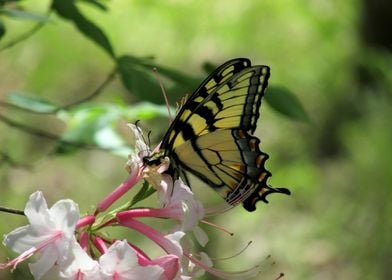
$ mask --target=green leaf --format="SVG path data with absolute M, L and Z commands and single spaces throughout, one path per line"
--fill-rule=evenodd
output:
M 7 4 L 14 5 L 16 5 L 18 1 L 19 2 L 24 1 L 22 0 L 0 0 L 0 6 L 3 6 Z
M 57 108 L 57 106 L 49 101 L 37 97 L 30 94 L 25 93 L 21 92 L 11 92 L 6 95 L 6 101 L 11 104 L 17 107 L 31 111 L 39 113 L 50 113 L 54 112 Z
M 92 5 L 93 6 L 103 11 L 107 11 L 108 10 L 107 6 L 106 6 L 102 3 L 98 1 L 94 0 L 80 0 L 81 2 L 85 2 Z
M 128 120 L 145 120 L 152 119 L 158 117 L 167 117 L 168 115 L 168 111 L 166 105 L 159 105 L 149 102 L 140 102 L 140 103 L 133 105 L 124 107 L 122 110 L 122 115 Z
M 220 65 L 216 65 L 212 63 L 207 61 L 208 62 L 204 62 L 202 66 L 203 70 L 207 73 L 211 73 Z
M 60 111 L 57 116 L 65 123 L 67 127 L 61 138 L 64 142 L 81 143 L 85 145 L 92 145 L 104 149 L 110 150 L 111 153 L 124 157 L 128 156 L 131 150 L 127 144 L 123 140 L 117 131 L 117 126 L 118 122 L 122 117 L 123 108 L 120 106 L 108 104 L 102 104 L 98 105 L 89 103 L 91 104 L 85 104 L 75 107 L 67 111 Z M 61 142 L 56 152 L 63 153 L 61 154 L 74 152 L 78 149 L 78 145 L 72 146 L 62 143 Z
M 267 91 L 265 98 L 269 105 L 277 111 L 293 119 L 306 122 L 310 121 L 309 117 L 298 98 L 290 91 L 287 88 L 279 86 L 270 86 Z
M 4 24 L 2 20 L 0 18 L 0 39 L 5 35 L 6 31 L 5 25 Z
M 110 150 L 112 154 L 114 154 L 120 156 L 127 159 L 128 155 L 132 152 L 132 149 L 124 141 L 118 133 L 116 129 L 116 126 L 112 125 L 103 128 L 97 131 L 94 136 L 94 143 L 99 147 Z
M 159 65 L 149 62 L 139 60 L 134 62 L 137 63 L 141 65 L 147 69 L 147 70 L 151 70 L 154 68 L 156 68 L 160 74 L 173 81 L 184 86 L 184 85 L 188 87 L 194 88 L 200 83 L 200 79 L 186 74 L 182 72 L 170 68 L 165 66 Z
M 49 17 L 44 15 L 40 15 L 38 14 L 32 13 L 18 9 L 5 8 L 1 8 L 3 9 L 0 9 L 0 14 L 3 14 L 8 16 L 14 18 L 22 20 L 27 20 L 39 22 L 45 22 L 49 20 Z
M 62 137 L 65 140 L 75 142 L 82 142 L 88 144 L 94 144 L 94 140 L 96 133 L 100 130 L 112 125 L 113 120 L 115 120 L 116 116 L 109 106 L 88 104 L 75 107 L 68 111 L 63 111 L 59 112 L 58 117 L 66 123 L 67 127 L 65 132 Z
M 88 145 L 108 150 L 112 153 L 120 156 L 127 157 L 132 150 L 127 143 L 125 143 L 118 130 L 118 125 L 119 121 L 125 119 L 131 122 L 139 119 L 150 119 L 159 116 L 167 116 L 168 114 L 166 106 L 153 104 L 153 103 L 144 102 L 131 106 L 119 104 L 114 105 L 110 104 L 83 104 L 79 106 L 72 107 L 72 109 L 59 111 L 57 115 L 66 125 L 66 129 L 61 138 L 64 142 L 60 142 L 56 152 L 63 154 L 71 153 L 77 151 L 81 146 Z M 76 143 L 76 145 L 70 145 L 66 142 Z
M 80 12 L 75 4 L 75 0 L 53 0 L 52 9 L 60 16 L 74 23 L 80 32 L 93 41 L 106 51 L 110 56 L 114 58 L 115 56 L 113 49 L 109 40 L 105 34 L 96 24 L 89 20 Z
M 121 79 L 125 87 L 128 91 L 141 99 L 145 100 L 159 104 L 163 102 L 163 97 L 158 82 L 156 78 L 152 76 L 152 68 L 150 73 L 143 68 L 135 62 L 135 59 L 129 56 L 123 56 L 118 59 L 118 67 L 121 77 Z
M 146 100 L 156 103 L 162 104 L 164 100 L 157 79 L 153 74 L 153 69 L 157 68 L 161 77 L 171 80 L 169 88 L 163 79 L 163 81 L 168 96 L 172 99 L 178 99 L 185 95 L 185 93 L 190 93 L 197 87 L 201 80 L 200 78 L 196 78 L 173 69 L 164 66 L 158 65 L 146 59 L 140 59 L 130 56 L 123 56 L 118 59 L 118 66 L 124 86 L 132 93 Z

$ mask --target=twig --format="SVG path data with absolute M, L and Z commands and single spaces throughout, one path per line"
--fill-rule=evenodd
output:
M 0 121 L 1 121 L 8 125 L 12 127 L 17 128 L 22 131 L 29 134 L 44 138 L 61 143 L 67 145 L 69 145 L 77 147 L 88 148 L 92 149 L 93 148 L 97 148 L 96 146 L 92 146 L 84 143 L 79 143 L 68 141 L 61 139 L 58 135 L 45 131 L 31 127 L 25 125 L 17 122 L 8 118 L 1 114 L 0 115 Z
M 23 210 L 13 209 L 14 208 L 1 207 L 0 205 L 0 212 L 12 213 L 13 214 L 21 215 L 25 216 L 25 214 Z
M 24 163 L 19 163 L 12 159 L 9 155 L 4 152 L 0 151 L 0 166 L 4 163 L 8 163 L 10 166 L 15 167 L 27 169 L 29 170 L 32 169 L 32 166 L 29 165 Z
M 5 45 L 1 47 L 0 48 L 0 52 L 12 47 L 17 44 L 27 39 L 33 35 L 38 31 L 44 26 L 46 22 L 44 21 L 40 21 L 42 22 L 38 22 L 33 28 L 26 32 L 20 35 L 20 36 L 9 42 Z
M 115 151 L 116 149 L 111 148 L 107 148 L 101 147 L 91 144 L 84 143 L 80 142 L 74 142 L 61 139 L 58 135 L 45 131 L 24 125 L 8 118 L 1 114 L 0 115 L 0 121 L 1 121 L 10 126 L 18 129 L 24 132 L 35 136 L 44 138 L 50 140 L 55 141 L 64 145 L 67 145 L 72 146 L 78 148 L 82 148 L 92 150 L 109 151 Z
M 117 68 L 114 68 L 116 69 L 112 70 L 105 80 L 89 95 L 79 100 L 66 105 L 55 108 L 55 109 L 44 112 L 38 112 L 31 109 L 25 107 L 21 107 L 12 103 L 0 100 L 0 106 L 7 107 L 9 107 L 23 111 L 32 113 L 45 115 L 49 114 L 53 114 L 61 110 L 69 109 L 70 108 L 74 106 L 90 100 L 99 95 L 102 91 L 115 77 L 117 73 Z
M 101 85 L 99 85 L 97 89 L 96 89 L 89 95 L 79 100 L 69 104 L 56 108 L 54 112 L 56 112 L 60 110 L 67 109 L 73 106 L 78 105 L 82 103 L 90 100 L 99 95 L 104 88 L 114 79 L 116 75 L 118 70 L 116 66 L 110 73 Z

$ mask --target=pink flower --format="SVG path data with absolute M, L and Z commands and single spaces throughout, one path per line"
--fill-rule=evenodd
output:
M 139 264 L 144 265 L 154 265 L 154 264 L 158 265 L 164 269 L 164 272 L 161 278 L 161 280 L 170 280 L 175 278 L 179 271 L 180 266 L 178 257 L 174 255 L 165 255 L 152 260 L 143 260 L 142 262 L 140 258 L 139 260 Z
M 154 242 L 163 249 L 166 253 L 175 255 L 180 257 L 182 254 L 182 248 L 180 244 L 180 240 L 185 234 L 184 232 L 178 231 L 169 235 L 165 235 L 158 231 L 143 223 L 136 220 L 131 216 L 127 215 L 128 213 L 121 212 L 117 214 L 117 219 L 120 225 L 133 229 L 137 231 L 145 236 Z
M 202 203 L 198 201 L 188 186 L 183 183 L 181 179 L 176 180 L 173 186 L 171 177 L 163 174 L 163 179 L 160 184 L 161 187 L 158 191 L 158 197 L 162 208 L 147 208 L 127 210 L 119 213 L 119 216 L 131 218 L 144 217 L 162 217 L 174 219 L 180 221 L 181 224 L 179 230 L 184 231 L 189 231 L 195 229 L 200 220 L 204 217 L 204 209 Z

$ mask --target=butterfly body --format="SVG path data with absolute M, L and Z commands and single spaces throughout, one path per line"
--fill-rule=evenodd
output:
M 261 65 L 251 66 L 249 59 L 239 58 L 228 61 L 216 69 L 182 105 L 163 139 L 160 152 L 144 159 L 145 165 L 157 165 L 163 157 L 169 157 L 171 165 L 169 171 L 175 177 L 182 176 L 188 184 L 187 172 L 194 175 L 216 190 L 229 204 L 234 205 L 242 202 L 246 210 L 254 212 L 256 201 L 261 200 L 267 202 L 265 198 L 267 194 L 274 192 L 290 194 L 289 190 L 282 188 L 275 189 L 267 185 L 267 180 L 272 174 L 264 168 L 264 163 L 269 157 L 259 149 L 260 140 L 252 135 L 255 131 L 261 103 L 270 73 L 269 67 Z

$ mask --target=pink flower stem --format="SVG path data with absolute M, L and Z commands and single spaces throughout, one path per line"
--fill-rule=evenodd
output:
M 138 168 L 134 170 L 133 169 L 127 180 L 121 184 L 110 194 L 101 201 L 98 205 L 94 215 L 104 211 L 108 208 L 117 200 L 134 186 L 141 178 L 141 170 L 142 169 Z
M 79 219 L 76 225 L 76 229 L 78 229 L 87 225 L 90 225 L 94 223 L 96 218 L 94 215 L 88 215 L 86 216 L 85 216 Z
M 129 218 L 150 217 L 171 218 L 177 218 L 174 214 L 172 209 L 168 208 L 157 208 L 159 209 L 153 208 L 140 208 L 138 209 L 133 209 L 124 211 L 117 214 L 117 217 L 120 218 L 125 217 Z
M 107 247 L 105 242 L 102 238 L 98 237 L 94 237 L 93 240 L 93 242 L 95 246 L 101 254 L 103 254 L 107 251 Z
M 87 232 L 84 232 L 80 233 L 80 235 L 79 242 L 84 251 L 87 251 L 88 247 L 89 235 Z
M 121 219 L 121 217 L 117 217 L 119 218 L 119 223 L 124 226 L 131 228 L 137 231 L 153 241 L 164 250 L 167 254 L 181 255 L 181 253 L 175 246 L 172 242 L 172 241 L 166 238 L 163 234 L 152 228 L 143 223 L 133 219 Z

